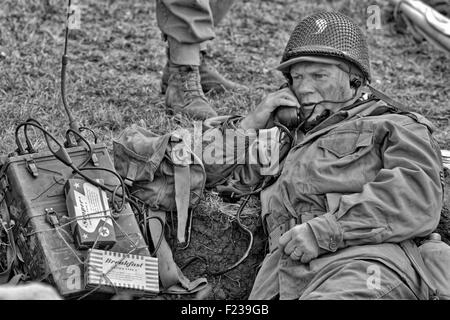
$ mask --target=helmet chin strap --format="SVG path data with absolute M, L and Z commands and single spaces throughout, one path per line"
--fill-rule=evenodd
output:
M 326 103 L 331 103 L 335 104 L 342 103 L 346 103 L 352 100 L 356 97 L 358 92 L 358 88 L 355 88 L 354 92 L 350 98 L 345 100 L 338 101 L 334 100 L 324 100 L 314 103 L 303 104 L 302 106 L 314 106 L 312 110 L 306 118 L 301 122 L 297 128 L 299 128 L 306 124 L 310 118 L 311 118 L 314 113 L 316 108 L 319 104 Z M 319 118 L 326 113 L 329 114 L 327 115 L 331 114 L 331 109 L 325 109 L 321 114 L 316 117 L 317 120 Z M 303 109 L 302 107 L 301 111 L 304 116 L 304 114 Z
M 302 107 L 314 106 L 312 110 L 307 117 L 306 116 L 304 122 L 308 121 L 309 119 L 314 113 L 317 106 L 324 103 L 331 103 L 333 104 L 346 103 L 352 100 L 356 97 L 358 92 L 358 88 L 355 88 L 355 89 L 351 97 L 345 100 L 324 100 L 317 102 L 313 103 L 301 104 Z M 325 108 L 324 112 L 327 110 L 331 111 L 332 110 L 326 109 Z M 303 112 L 303 107 L 301 110 L 302 114 Z
M 349 81 L 350 81 L 350 88 L 354 88 L 354 90 L 352 96 L 348 99 L 339 101 L 333 100 L 323 100 L 315 103 L 301 104 L 301 106 L 314 106 L 312 110 L 302 123 L 302 124 L 307 122 L 311 117 L 314 113 L 316 108 L 319 104 L 326 103 L 338 104 L 341 103 L 346 103 L 352 100 L 356 97 L 358 93 L 358 89 L 361 87 L 362 83 L 360 79 L 358 74 L 352 72 L 351 66 L 348 66 L 349 70 L 344 70 L 342 66 L 341 65 L 337 66 L 342 70 L 347 73 Z M 317 117 L 319 117 L 325 112 L 330 112 L 331 114 L 331 110 L 327 109 L 326 109 Z M 289 84 L 290 90 L 294 92 L 292 89 L 292 84 L 290 81 Z M 302 107 L 301 112 L 304 117 L 305 115 Z M 353 79 L 352 80 L 352 75 L 358 76 L 358 77 L 353 77 Z

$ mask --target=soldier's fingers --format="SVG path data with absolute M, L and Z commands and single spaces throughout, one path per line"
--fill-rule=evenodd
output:
M 294 247 L 293 251 L 290 254 L 291 259 L 296 260 L 301 260 L 304 254 L 305 254 L 304 250 L 301 249 L 303 248 L 298 247 Z
M 291 233 L 289 232 L 285 232 L 279 239 L 279 246 L 281 250 L 285 249 L 285 248 L 291 239 Z
M 281 92 L 283 95 L 289 97 L 293 99 L 298 100 L 294 92 L 288 88 L 287 88 Z
M 303 258 L 304 254 L 305 253 L 299 253 L 295 250 L 290 254 L 290 258 L 293 260 L 301 260 Z
M 280 92 L 287 93 L 293 96 L 295 96 L 294 92 L 292 91 L 290 87 L 286 87 L 278 91 Z
M 299 106 L 298 102 L 285 98 L 278 98 L 275 104 L 276 104 L 278 108 L 278 106 L 286 106 L 295 107 L 299 107 Z
M 303 253 L 302 257 L 301 257 L 300 261 L 305 264 L 310 262 L 312 259 L 311 255 L 310 255 L 307 253 Z
M 276 96 L 279 98 L 281 98 L 293 101 L 294 102 L 297 104 L 299 104 L 298 100 L 295 95 L 289 92 L 281 92 Z

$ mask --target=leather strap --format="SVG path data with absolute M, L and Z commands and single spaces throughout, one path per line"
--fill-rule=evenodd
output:
M 392 99 L 382 92 L 369 85 L 366 86 L 370 89 L 371 93 L 379 99 L 382 100 L 393 107 L 394 107 L 402 111 L 406 110 L 406 107 L 402 104 L 399 102 Z
M 158 260 L 159 277 L 162 285 L 166 288 L 178 282 L 176 267 L 173 258 L 172 251 L 167 243 L 163 233 L 163 229 L 161 224 L 159 220 L 155 219 L 149 219 L 148 224 L 150 231 L 151 236 L 153 244 L 157 244 L 160 238 L 163 237 L 159 248 L 156 253 Z M 165 225 L 166 219 L 166 211 L 155 211 L 148 209 L 148 217 L 157 217 L 161 219 Z
M 190 196 L 190 166 L 184 166 L 174 165 L 174 177 L 175 193 L 175 197 L 177 212 L 177 239 L 179 243 L 186 243 L 186 229 L 188 217 L 188 212 Z
M 156 244 L 162 235 L 163 237 L 159 248 L 157 252 L 159 277 L 161 283 L 163 287 L 163 292 L 173 294 L 190 294 L 202 290 L 207 284 L 207 279 L 202 277 L 192 281 L 185 277 L 180 268 L 175 263 L 171 249 L 164 236 L 162 227 L 160 223 L 157 219 L 149 219 L 149 225 L 152 241 Z M 154 211 L 149 209 L 148 212 L 149 217 L 159 217 L 165 224 L 166 218 L 166 212 L 162 211 Z
M 135 162 L 130 160 L 128 164 L 128 169 L 126 179 L 125 177 L 124 181 L 127 185 L 132 186 L 136 178 L 138 166 L 137 165 Z

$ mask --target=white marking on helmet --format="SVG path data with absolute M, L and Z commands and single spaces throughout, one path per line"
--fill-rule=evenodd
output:
M 314 34 L 318 34 L 323 32 L 326 29 L 327 25 L 327 21 L 324 19 L 319 19 L 315 21 L 316 25 L 317 25 L 318 29 Z

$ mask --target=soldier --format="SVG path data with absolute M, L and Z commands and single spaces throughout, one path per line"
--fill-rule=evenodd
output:
M 282 138 L 279 146 L 281 171 L 275 182 L 265 187 L 261 192 L 262 220 L 268 235 L 269 250 L 256 277 L 249 299 L 408 299 L 427 298 L 428 291 L 399 243 L 430 234 L 438 225 L 442 204 L 443 187 L 440 180 L 442 169 L 439 147 L 432 136 L 432 125 L 423 117 L 415 113 L 400 111 L 392 100 L 379 94 L 364 95 L 362 90 L 370 84 L 371 77 L 368 47 L 362 32 L 352 20 L 340 13 L 324 12 L 307 17 L 298 24 L 291 35 L 278 68 L 286 76 L 288 86 L 266 96 L 258 106 L 245 117 L 231 117 L 222 123 L 207 130 L 204 135 L 222 134 L 227 129 L 244 136 L 250 128 L 261 136 L 264 131 L 275 130 Z M 250 140 L 249 144 L 236 145 L 234 154 L 225 156 L 236 158 L 232 165 L 216 164 L 213 153 L 203 154 L 209 185 L 244 193 L 259 185 L 265 177 L 259 164 L 244 163 L 238 157 L 253 152 L 258 140 Z M 300 123 L 290 130 L 274 120 L 280 106 L 292 107 L 300 111 Z M 222 140 L 218 139 L 217 148 L 221 148 Z
M 206 41 L 215 38 L 214 28 L 222 19 L 235 0 L 158 0 L 156 9 L 158 24 L 168 43 L 168 60 L 164 68 L 161 85 L 162 92 L 166 97 L 166 107 L 170 110 L 183 113 L 196 119 L 203 119 L 216 116 L 216 112 L 205 97 L 204 92 L 214 89 L 227 89 L 242 88 L 243 86 L 226 79 L 218 73 L 216 69 L 206 61 Z

